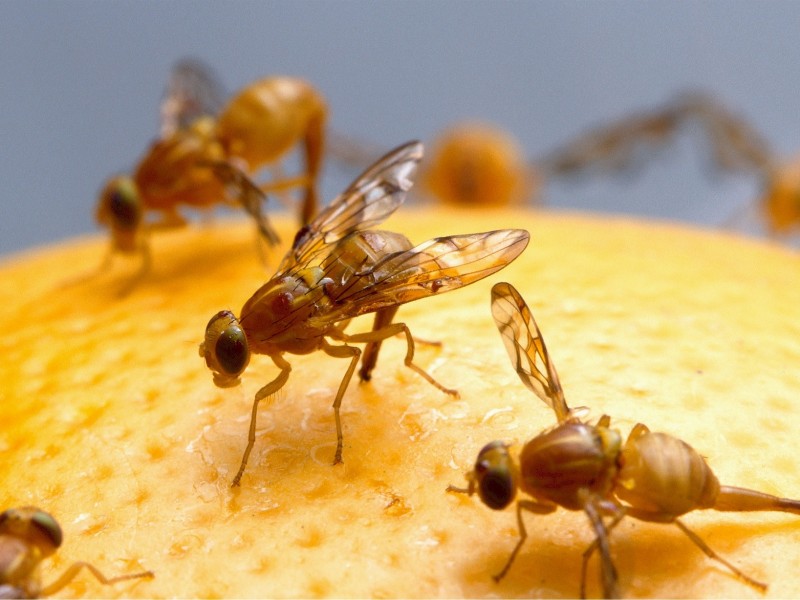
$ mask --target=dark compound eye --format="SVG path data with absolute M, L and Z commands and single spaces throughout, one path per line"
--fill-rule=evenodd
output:
M 479 495 L 482 501 L 490 508 L 495 510 L 499 510 L 503 509 L 513 501 L 516 492 L 515 485 L 511 472 L 507 469 L 501 468 L 499 469 L 490 469 L 480 478 L 479 485 Z
M 510 504 L 516 496 L 516 484 L 513 464 L 506 445 L 499 440 L 488 444 L 479 452 L 474 471 L 478 484 L 478 493 L 484 504 L 495 510 L 501 510 Z
M 31 520 L 32 524 L 40 531 L 45 534 L 55 547 L 60 547 L 63 541 L 63 534 L 61 529 L 54 517 L 48 513 L 38 510 L 32 515 Z
M 133 183 L 124 179 L 119 179 L 110 192 L 108 199 L 108 206 L 116 224 L 125 229 L 134 229 L 139 223 L 141 216 L 141 209 L 136 190 Z
M 248 364 L 249 356 L 249 352 L 245 334 L 239 325 L 231 325 L 222 332 L 216 342 L 215 347 L 215 352 L 217 360 L 221 368 L 229 375 L 237 375 L 241 373 Z

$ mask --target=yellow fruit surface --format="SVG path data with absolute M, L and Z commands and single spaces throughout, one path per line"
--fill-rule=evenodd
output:
M 287 386 L 259 412 L 256 443 L 240 488 L 229 487 L 245 447 L 253 394 L 278 372 L 268 357 L 255 355 L 238 388 L 217 389 L 197 350 L 208 319 L 220 309 L 238 310 L 276 267 L 286 245 L 259 260 L 251 224 L 223 222 L 152 235 L 153 269 L 127 296 L 118 295 L 138 266 L 132 259 L 117 258 L 110 269 L 83 282 L 64 283 L 99 264 L 108 243 L 99 237 L 70 241 L 7 258 L 0 264 L 0 294 L 5 322 L 0 340 L 0 505 L 36 505 L 54 514 L 64 529 L 65 545 L 41 566 L 43 581 L 50 582 L 74 560 L 90 561 L 109 576 L 149 568 L 156 578 L 103 587 L 84 571 L 60 596 L 231 597 L 573 597 L 578 594 L 582 553 L 592 539 L 585 514 L 561 510 L 546 516 L 526 515 L 529 538 L 504 581 L 492 581 L 518 539 L 514 510 L 492 512 L 477 499 L 444 492 L 448 484 L 462 485 L 480 447 L 496 438 L 521 443 L 555 423 L 553 412 L 518 382 L 489 313 L 489 290 L 496 281 L 511 281 L 527 300 L 544 335 L 571 407 L 590 406 L 593 419 L 606 412 L 625 437 L 636 422 L 683 438 L 705 456 L 722 483 L 800 498 L 800 271 L 800 257 L 785 248 L 685 226 L 547 212 L 405 208 L 384 225 L 419 242 L 432 237 L 507 227 L 529 228 L 532 241 L 520 259 L 490 279 L 456 291 L 403 306 L 398 314 L 417 338 L 442 341 L 442 348 L 418 344 L 415 361 L 445 385 L 460 389 L 461 399 L 447 397 L 402 364 L 406 344 L 401 338 L 386 340 L 371 383 L 352 382 L 343 401 L 344 464 L 331 466 L 336 438 L 331 403 L 347 362 L 324 355 L 286 356 L 294 368 Z M 612 534 L 612 552 L 627 597 L 761 597 L 701 553 L 676 527 L 626 520 Z M 683 520 L 713 548 L 752 577 L 770 583 L 766 597 L 800 597 L 800 517 L 777 513 L 737 514 L 698 510 Z M 589 565 L 589 595 L 599 595 L 597 559 Z M 293 235 L 289 218 L 275 221 L 286 244 Z M 370 328 L 368 317 L 351 323 L 352 332 Z

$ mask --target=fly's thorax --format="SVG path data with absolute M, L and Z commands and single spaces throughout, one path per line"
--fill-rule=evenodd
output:
M 564 423 L 534 438 L 525 445 L 520 455 L 521 487 L 526 493 L 541 500 L 548 500 L 570 510 L 582 510 L 583 504 L 581 498 L 586 496 L 583 492 L 589 491 L 604 495 L 613 485 L 620 445 L 619 434 L 614 430 L 573 421 Z
M 379 267 L 375 269 L 381 260 L 393 253 L 405 251 L 413 247 L 408 238 L 401 234 L 392 232 L 367 230 L 351 233 L 338 242 L 336 250 L 331 252 L 321 266 L 326 276 L 332 279 L 331 294 L 335 300 L 338 289 L 346 284 L 351 284 L 351 280 L 355 277 L 361 277 L 356 285 L 367 286 L 373 283 L 383 272 Z
M 219 203 L 225 196 L 225 189 L 223 184 L 209 167 L 208 163 L 225 159 L 225 155 L 221 146 L 214 137 L 214 122 L 209 116 L 199 119 L 188 128 L 179 130 L 167 137 L 154 142 L 140 161 L 134 175 L 134 179 L 140 191 L 143 205 L 149 209 L 160 210 L 170 210 L 181 204 L 193 206 L 209 206 Z
M 101 191 L 95 213 L 96 221 L 101 225 L 109 228 L 112 238 L 114 248 L 122 252 L 135 252 L 138 248 L 138 239 L 141 233 L 144 210 L 138 188 L 133 179 L 125 175 L 119 175 L 108 180 Z
M 328 326 L 315 326 L 310 320 L 330 303 L 326 289 L 332 283 L 320 267 L 313 267 L 301 270 L 292 275 L 274 279 L 265 284 L 247 301 L 242 310 L 240 322 L 246 334 L 250 348 L 253 352 L 270 355 L 285 352 L 296 354 L 303 354 L 315 351 L 320 347 L 323 338 L 328 332 Z
M 713 507 L 719 491 L 719 482 L 701 455 L 685 442 L 668 434 L 647 432 L 643 435 L 628 440 L 622 450 L 619 475 L 615 493 L 621 500 L 645 513 L 651 513 L 653 521 L 669 521 L 691 510 Z

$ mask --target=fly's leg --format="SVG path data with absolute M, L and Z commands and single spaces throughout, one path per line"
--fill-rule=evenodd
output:
M 301 221 L 303 225 L 310 223 L 318 211 L 317 182 L 324 156 L 325 144 L 325 127 L 327 116 L 327 111 L 325 105 L 321 103 L 309 121 L 304 138 L 304 153 L 306 182 L 305 187 L 305 195 L 301 210 Z
M 291 365 L 280 355 L 270 356 L 277 367 L 281 370 L 277 377 L 259 390 L 256 394 L 254 399 L 248 436 L 248 443 L 243 455 L 241 463 L 238 471 L 232 482 L 232 487 L 239 486 L 241 478 L 244 472 L 246 465 L 255 442 L 255 435 L 258 406 L 261 400 L 274 394 L 284 386 L 288 380 L 291 370 Z
M 350 358 L 351 362 L 339 386 L 333 405 L 337 434 L 337 444 L 333 465 L 337 464 L 342 462 L 343 442 L 343 435 L 340 416 L 340 408 L 344 393 L 352 377 L 362 351 L 359 348 L 351 346 L 333 346 L 323 340 L 322 350 L 330 356 L 337 358 Z
M 151 571 L 147 571 L 110 578 L 105 577 L 101 571 L 89 563 L 80 561 L 73 564 L 55 581 L 42 589 L 40 593 L 41 597 L 47 597 L 57 592 L 67 585 L 75 578 L 82 568 L 85 568 L 93 574 L 95 578 L 104 585 L 110 585 L 122 581 L 139 578 L 153 578 L 155 574 Z
M 236 171 L 236 175 L 240 181 L 240 186 L 237 201 L 244 209 L 255 221 L 260 235 L 269 245 L 274 246 L 280 242 L 279 238 L 263 211 L 263 204 L 267 199 L 265 193 L 257 186 L 241 171 Z
M 257 185 L 264 193 L 274 193 L 278 194 L 297 187 L 303 187 L 307 185 L 308 177 L 303 175 L 294 177 L 285 177 L 281 171 L 277 172 L 273 172 L 273 180 L 268 182 Z M 286 197 L 280 202 L 285 204 Z M 290 206 L 287 202 L 286 207 Z
M 401 333 L 405 335 L 407 343 L 407 352 L 404 360 L 404 364 L 413 370 L 438 389 L 447 394 L 458 398 L 459 394 L 457 390 L 444 387 L 424 370 L 413 362 L 414 352 L 414 340 L 407 326 L 403 323 L 394 323 L 385 327 L 368 332 L 351 335 L 341 335 L 341 339 L 346 342 L 361 343 L 380 342 L 388 338 Z
M 245 171 L 247 167 L 239 161 L 230 160 L 228 161 L 213 161 L 197 163 L 201 167 L 210 167 L 218 179 L 228 188 L 228 195 L 246 211 L 255 221 L 260 234 L 270 245 L 278 245 L 279 237 L 272 227 L 262 209 L 262 205 L 267 199 L 265 194 L 248 176 Z
M 123 297 L 129 294 L 136 286 L 149 272 L 152 267 L 152 259 L 149 245 L 145 232 L 140 232 L 134 252 L 138 253 L 141 257 L 141 263 L 138 270 L 125 285 L 123 285 L 117 293 L 118 297 Z M 61 283 L 60 287 L 67 288 L 84 283 L 103 274 L 111 268 L 115 255 L 119 250 L 112 241 L 111 245 L 100 264 L 93 270 L 66 280 Z
M 475 493 L 475 484 L 473 478 L 469 478 L 467 487 L 462 488 L 451 484 L 448 485 L 445 491 L 448 492 L 464 494 L 471 496 Z
M 359 376 L 362 381 L 369 381 L 373 370 L 376 365 L 379 351 L 382 343 L 382 339 L 375 341 L 369 341 L 364 347 Z M 391 306 L 386 308 L 376 311 L 372 331 L 378 331 L 390 325 L 400 306 Z
M 374 342 L 368 342 L 364 349 L 359 376 L 362 381 L 369 381 L 371 378 L 371 373 L 376 365 L 379 351 L 381 346 L 382 340 Z M 390 325 L 399 307 L 400 306 L 394 306 L 376 311 L 372 331 L 376 331 L 381 329 Z M 441 346 L 441 342 L 414 338 L 414 342 L 427 345 L 436 346 Z
M 493 576 L 494 581 L 499 583 L 508 572 L 522 546 L 527 538 L 527 533 L 522 516 L 522 511 L 525 510 L 537 514 L 547 514 L 555 511 L 557 507 L 556 505 L 541 504 L 534 501 L 526 500 L 518 500 L 516 508 L 519 536 L 518 542 L 512 551 L 506 563 L 499 573 Z
M 135 275 L 118 291 L 118 296 L 123 297 L 128 295 L 145 277 L 152 270 L 152 257 L 149 242 L 145 232 L 138 245 L 138 250 L 141 255 L 141 264 L 139 269 Z
M 87 272 L 69 278 L 62 281 L 59 287 L 62 288 L 66 288 L 81 284 L 103 274 L 111 268 L 114 259 L 114 255 L 117 250 L 112 242 L 100 264 L 95 268 Z
M 709 547 L 700 537 L 685 526 L 678 518 L 673 521 L 687 536 L 690 540 L 710 558 L 719 562 L 725 566 L 735 575 L 747 584 L 763 593 L 767 588 L 767 584 L 758 581 L 748 576 L 722 557 Z
M 608 543 L 609 535 L 624 517 L 626 513 L 615 505 L 607 505 L 607 503 L 600 503 L 600 511 L 614 513 L 613 519 L 608 525 L 604 525 L 594 502 L 587 502 L 584 508 L 595 532 L 595 539 L 583 553 L 581 575 L 580 594 L 581 598 L 586 598 L 586 582 L 588 562 L 592 554 L 599 549 L 601 560 L 601 571 L 605 598 L 619 598 L 620 594 L 617 585 L 618 576 L 610 554 L 610 547 Z

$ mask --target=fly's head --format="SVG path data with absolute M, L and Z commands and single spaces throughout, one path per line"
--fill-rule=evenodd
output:
M 41 559 L 50 556 L 59 548 L 63 540 L 63 534 L 60 526 L 53 516 L 44 511 L 32 506 L 25 506 L 6 510 L 0 514 L 0 535 L 6 535 L 16 537 L 37 548 Z
M 138 236 L 141 230 L 143 215 L 143 209 L 140 195 L 136 184 L 130 177 L 122 175 L 111 178 L 102 189 L 96 210 L 96 220 L 100 225 L 108 227 L 111 233 L 114 248 L 122 252 L 132 252 L 136 250 Z
M 494 441 L 483 447 L 479 453 L 473 470 L 470 474 L 470 491 L 477 487 L 477 492 L 482 502 L 493 510 L 501 510 L 507 507 L 515 498 L 518 485 L 519 473 L 517 466 L 509 452 L 508 445 L 501 441 Z
M 213 372 L 214 382 L 218 387 L 231 387 L 240 384 L 240 376 L 246 368 L 250 359 L 250 351 L 245 333 L 238 320 L 231 311 L 225 310 L 217 313 L 207 324 L 204 341 L 200 344 L 199 351 L 200 356 L 204 358 L 207 366 Z

